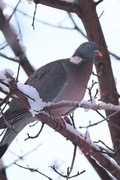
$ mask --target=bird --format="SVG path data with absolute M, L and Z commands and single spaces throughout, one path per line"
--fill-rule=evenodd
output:
M 72 57 L 53 61 L 41 67 L 32 74 L 25 83 L 29 85 L 35 87 L 38 92 L 41 99 L 45 102 L 50 102 L 54 103 L 59 102 L 63 100 L 68 101 L 81 101 L 84 97 L 86 90 L 87 85 L 92 71 L 93 64 L 97 56 L 103 56 L 97 44 L 93 41 L 89 41 L 81 44 L 75 51 Z M 0 158 L 2 157 L 14 139 L 23 128 L 28 124 L 36 120 L 36 118 L 32 116 L 28 109 L 17 99 L 13 99 L 10 103 L 9 107 L 4 114 L 5 115 L 0 117 L 0 129 L 6 128 L 6 131 L 0 143 Z M 70 107 L 64 107 L 56 109 L 49 111 L 53 118 L 58 119 L 62 116 L 66 116 L 74 110 Z M 5 119 L 11 126 L 6 126 Z M 14 129 L 10 127 L 14 127 Z

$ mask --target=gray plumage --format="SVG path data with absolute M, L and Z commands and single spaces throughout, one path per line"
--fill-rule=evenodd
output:
M 28 84 L 36 88 L 40 96 L 43 100 L 45 102 L 58 102 L 64 100 L 79 101 L 83 99 L 86 89 L 87 84 L 92 71 L 93 61 L 95 57 L 100 55 L 99 49 L 96 43 L 92 42 L 86 42 L 79 46 L 71 58 L 59 60 L 50 63 L 40 68 L 31 75 L 28 79 L 25 84 Z M 6 150 L 18 133 L 28 124 L 36 119 L 34 116 L 33 118 L 30 112 L 29 112 L 19 100 L 13 99 L 11 102 L 9 109 L 5 112 L 4 116 L 0 118 L 0 128 L 7 128 L 7 129 L 3 138 L 0 144 L 0 158 L 4 154 Z M 66 114 L 72 110 L 68 108 L 63 107 L 65 108 L 60 108 L 49 112 L 53 117 L 58 119 L 63 115 L 68 115 Z M 4 118 L 12 125 L 13 125 L 15 130 L 11 128 L 7 127 L 7 126 L 4 121 Z

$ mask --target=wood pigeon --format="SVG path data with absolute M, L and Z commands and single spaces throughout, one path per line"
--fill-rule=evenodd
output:
M 102 56 L 102 54 L 99 50 L 99 49 L 98 45 L 94 42 L 90 41 L 91 42 L 86 42 L 82 44 L 77 48 L 72 57 L 51 62 L 41 67 L 31 75 L 28 79 L 25 84 L 28 84 L 36 88 L 40 96 L 44 102 L 59 102 L 63 100 L 80 101 L 83 99 L 86 89 L 87 84 L 91 74 L 92 70 L 93 63 L 96 56 Z M 1 141 L 0 146 L 0 158 L 4 154 L 8 147 L 17 135 L 25 126 L 31 122 L 32 122 L 37 119 L 36 118 L 32 116 L 30 112 L 24 106 L 19 100 L 15 99 L 13 99 L 10 104 L 9 108 L 4 114 L 4 118 L 0 116 L 0 129 L 5 128 L 7 129 Z M 62 116 L 66 115 L 72 111 L 71 107 L 65 107 L 57 109 L 50 111 L 49 113 L 51 114 L 53 118 L 58 119 Z M 8 121 L 14 128 L 14 129 L 6 125 L 5 121 L 4 120 Z

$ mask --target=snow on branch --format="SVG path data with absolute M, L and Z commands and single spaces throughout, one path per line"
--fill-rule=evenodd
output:
M 19 91 L 23 93 L 27 99 L 27 100 L 29 104 L 29 111 L 31 112 L 32 116 L 34 116 L 38 113 L 45 107 L 46 103 L 42 101 L 42 99 L 40 98 L 38 93 L 36 89 L 33 87 L 29 85 L 26 85 L 22 83 L 16 82 L 16 81 L 13 76 L 14 74 L 12 70 L 8 69 L 5 69 L 0 71 L 0 87 L 3 93 L 4 92 L 8 92 L 6 93 L 12 92 L 12 94 L 13 98 L 15 93 L 16 96 L 14 97 L 17 97 L 16 91 Z M 19 97 L 18 98 L 21 100 Z
M 29 110 L 31 113 L 33 117 L 38 113 L 45 107 L 46 103 L 42 101 L 42 99 L 40 98 L 38 93 L 36 89 L 33 87 L 29 85 L 26 85 L 22 83 L 17 82 L 17 86 L 19 90 L 25 94 L 28 100 L 29 104 L 31 108 Z
M 91 101 L 83 100 L 79 102 L 80 101 L 63 101 L 56 103 L 48 102 L 50 103 L 43 102 L 43 101 L 39 96 L 39 94 L 35 88 L 29 85 L 26 85 L 22 83 L 16 82 L 16 81 L 13 76 L 14 74 L 12 70 L 8 69 L 5 69 L 0 71 L 0 90 L 6 94 L 6 91 L 8 94 L 11 90 L 12 94 L 13 97 L 15 93 L 16 95 L 16 91 L 20 91 L 24 94 L 27 99 L 29 106 L 29 110 L 32 114 L 34 116 L 44 109 L 47 110 L 56 109 L 62 107 L 67 107 L 80 108 L 98 110 L 107 110 L 116 111 L 120 111 L 120 105 L 114 105 L 109 103 L 101 102 L 97 102 L 94 100 Z
M 8 68 L 6 69 L 4 69 L 0 71 L 0 87 L 2 91 L 2 92 L 9 93 L 10 91 L 8 85 L 12 78 L 10 77 L 13 77 L 14 74 L 12 70 Z
M 56 103 L 52 103 L 48 106 L 46 107 L 49 108 L 50 106 L 50 109 L 56 109 L 62 107 L 67 107 L 80 108 L 78 107 L 86 109 L 101 110 L 107 110 L 116 111 L 120 111 L 120 105 L 114 105 L 110 103 L 101 102 L 97 101 L 99 102 L 94 102 L 94 103 L 90 101 L 84 100 L 80 101 L 63 101 Z
M 58 122 L 57 122 L 53 119 L 47 115 L 42 113 L 36 112 L 38 113 L 34 114 L 38 120 L 40 120 L 43 124 L 47 124 L 50 127 L 55 130 L 63 136 L 68 140 L 72 142 L 75 145 L 79 147 L 84 154 L 88 154 L 94 158 L 99 164 L 105 168 L 117 179 L 119 179 L 120 175 L 120 168 L 110 159 L 109 155 L 103 153 L 100 148 L 93 143 L 90 138 L 89 134 L 83 134 L 78 131 L 79 130 L 72 128 L 74 127 L 66 123 L 66 128 L 58 128 Z M 13 75 L 12 71 L 2 70 L 4 71 L 0 72 L 0 83 L 1 85 L 2 81 L 6 83 L 6 84 L 15 96 L 20 99 L 20 101 L 27 107 L 25 108 L 31 109 L 31 102 L 28 102 L 28 97 L 30 98 L 34 98 L 33 97 L 29 97 L 29 95 L 32 96 L 36 92 L 29 85 L 23 85 L 25 84 L 19 85 L 21 84 L 16 83 L 15 79 L 12 77 Z M 52 109 L 56 104 L 57 106 L 64 105 L 70 105 L 74 107 L 83 107 L 91 108 L 96 107 L 96 104 L 94 103 L 82 101 L 83 102 L 64 102 L 55 104 L 51 104 Z M 29 91 L 31 91 L 30 94 L 26 95 L 27 91 L 31 90 Z M 34 100 L 35 101 L 37 101 L 38 95 L 37 95 Z M 48 102 L 47 106 L 43 106 L 49 108 L 50 106 Z M 108 105 L 102 104 L 106 107 Z M 42 108 L 44 107 L 40 105 L 41 109 Z M 97 106 L 101 108 L 103 106 Z M 31 94 L 32 91 L 33 92 L 33 91 L 35 92 Z M 22 92 L 20 91 L 24 91 L 24 93 Z M 42 101 L 41 99 L 41 103 L 43 103 Z M 111 108 L 111 106 L 109 105 L 110 107 L 108 108 Z
M 66 124 L 66 128 L 57 128 L 57 122 L 52 119 L 53 118 L 46 116 L 48 115 L 42 114 L 41 113 L 35 116 L 43 123 L 46 124 L 58 132 L 68 140 L 72 142 L 75 146 L 76 144 L 84 154 L 89 154 L 93 158 L 98 161 L 96 162 L 99 164 L 107 170 L 111 174 L 117 179 L 119 179 L 120 175 L 120 168 L 109 156 L 109 155 L 102 153 L 101 149 L 100 149 L 89 139 L 91 138 L 85 135 L 86 134 L 81 133 L 76 129 L 75 129 L 71 126 L 68 124 Z

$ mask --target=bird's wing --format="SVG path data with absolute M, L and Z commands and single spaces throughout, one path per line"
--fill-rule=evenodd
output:
M 67 76 L 67 72 L 61 60 L 59 60 L 50 63 L 40 68 L 31 75 L 28 79 L 25 84 L 28 84 L 36 88 L 40 96 L 44 102 L 50 102 L 57 96 L 64 86 L 64 85 L 66 82 Z M 19 100 L 15 99 L 14 99 L 11 101 L 10 108 L 5 112 L 4 117 L 5 118 L 1 117 L 0 120 L 0 128 L 3 128 L 7 126 L 5 122 L 5 119 L 11 123 L 14 121 L 18 121 L 19 119 L 20 118 L 16 118 L 22 114 L 23 114 L 23 118 L 26 113 L 28 113 L 28 111 Z
M 40 68 L 34 73 L 31 76 L 26 82 L 26 84 L 28 84 L 36 88 L 40 96 L 44 102 L 50 102 L 57 96 L 64 86 L 65 82 L 66 84 L 67 76 L 67 71 L 64 66 L 61 60 L 57 61 L 55 61 L 48 64 Z

